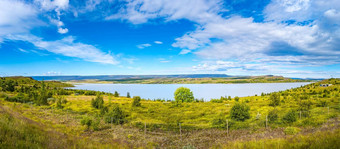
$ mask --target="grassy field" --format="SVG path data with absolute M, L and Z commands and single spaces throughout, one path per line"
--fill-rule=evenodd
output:
M 103 114 L 101 109 L 94 108 L 90 103 L 97 96 L 93 95 L 80 95 L 76 94 L 64 95 L 52 95 L 64 98 L 68 102 L 63 102 L 61 107 L 55 102 L 50 102 L 46 105 L 37 105 L 31 102 L 25 103 L 5 101 L 5 96 L 14 96 L 17 92 L 0 92 L 0 148 L 24 148 L 28 146 L 32 148 L 337 148 L 340 144 L 339 138 L 340 84 L 340 79 L 331 79 L 294 89 L 278 92 L 280 101 L 278 106 L 271 106 L 271 94 L 264 94 L 260 96 L 255 96 L 236 98 L 230 100 L 223 98 L 205 102 L 182 103 L 159 101 L 141 100 L 141 107 L 132 106 L 133 98 L 115 97 L 111 94 L 102 95 L 105 107 L 110 111 L 118 105 L 126 116 L 124 124 L 116 125 L 105 122 L 105 113 Z M 243 121 L 234 120 L 230 116 L 230 110 L 237 103 L 244 103 L 250 107 L 250 118 Z M 287 123 L 284 118 L 289 111 L 295 111 L 296 121 Z M 267 117 L 272 110 L 277 110 L 277 120 L 269 121 Z M 92 120 L 91 126 L 82 125 L 81 121 L 86 118 Z M 321 87 L 320 84 L 334 84 L 328 87 Z

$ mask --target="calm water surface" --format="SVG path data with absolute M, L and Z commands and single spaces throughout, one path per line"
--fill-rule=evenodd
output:
M 267 93 L 289 89 L 299 87 L 310 83 L 307 82 L 302 82 L 298 83 L 260 83 L 238 84 L 91 84 L 93 83 L 79 84 L 75 85 L 72 89 L 79 89 L 101 91 L 115 93 L 113 92 L 118 91 L 121 96 L 125 96 L 129 91 L 131 96 L 139 96 L 146 99 L 169 99 L 173 100 L 175 90 L 179 87 L 185 87 L 190 88 L 193 93 L 195 98 L 209 100 L 212 98 L 219 98 L 222 96 L 229 96 L 233 97 L 237 96 L 242 97 L 247 96 L 260 95 L 263 91 L 263 93 Z

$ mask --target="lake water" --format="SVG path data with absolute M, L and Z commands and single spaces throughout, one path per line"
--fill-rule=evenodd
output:
M 267 93 L 289 89 L 298 87 L 309 84 L 309 82 L 301 82 L 297 83 L 258 83 L 236 84 L 91 84 L 93 83 L 79 84 L 75 85 L 72 89 L 79 89 L 101 91 L 114 93 L 115 91 L 119 92 L 121 96 L 126 96 L 127 92 L 129 92 L 131 96 L 139 96 L 146 99 L 174 99 L 174 94 L 175 90 L 179 87 L 185 87 L 190 88 L 193 93 L 195 98 L 199 99 L 204 98 L 206 101 L 212 98 L 219 98 L 222 96 L 229 96 L 233 97 L 237 96 L 241 97 L 248 96 L 261 95 L 262 92 Z

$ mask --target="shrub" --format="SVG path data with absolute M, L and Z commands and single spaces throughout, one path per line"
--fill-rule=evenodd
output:
M 181 87 L 180 87 L 177 89 L 176 90 L 174 94 L 175 101 L 178 103 L 181 102 L 190 102 L 194 101 L 194 97 L 192 92 L 191 92 L 189 88 Z
M 284 131 L 285 134 L 288 135 L 294 135 L 298 133 L 299 131 L 300 133 L 300 129 L 295 127 L 287 127 Z
M 62 103 L 62 99 L 58 98 L 56 101 L 56 107 L 60 109 L 64 108 L 63 107 Z
M 82 118 L 81 123 L 82 125 L 86 125 L 87 127 L 87 129 L 89 129 L 93 122 L 93 121 L 90 117 L 86 116 Z
M 104 106 L 104 104 L 103 97 L 99 94 L 98 93 L 95 99 L 92 99 L 91 103 L 92 105 L 92 107 L 99 109 L 103 108 Z
M 220 99 L 211 99 L 210 102 L 218 103 L 222 103 L 224 101 Z
M 275 108 L 274 110 L 271 110 L 268 114 L 268 121 L 271 122 L 275 122 L 278 118 L 278 112 Z
M 250 112 L 249 114 L 250 107 L 244 103 L 236 103 L 232 108 L 230 112 L 230 116 L 232 120 L 233 119 L 239 121 L 243 121 L 250 118 Z
M 270 95 L 270 99 L 269 97 L 270 103 L 269 105 L 274 107 L 280 105 L 280 94 L 278 93 L 273 93 L 271 94 Z
M 105 122 L 108 123 L 112 123 L 118 125 L 118 124 L 122 124 L 126 122 L 126 115 L 121 109 L 118 105 L 115 105 L 112 110 L 113 111 L 111 111 L 105 115 Z
M 127 92 L 127 98 L 130 98 L 130 94 L 131 93 Z
M 286 113 L 282 119 L 284 123 L 291 123 L 296 121 L 297 119 L 296 112 L 293 110 L 291 110 L 287 113 Z
M 140 100 L 141 102 L 141 100 L 140 96 L 134 96 L 133 99 L 132 106 L 135 107 L 140 107 L 141 105 Z
M 237 96 L 235 96 L 234 99 L 237 103 L 239 101 L 239 97 Z
M 119 93 L 116 91 L 115 90 L 114 97 L 119 97 Z

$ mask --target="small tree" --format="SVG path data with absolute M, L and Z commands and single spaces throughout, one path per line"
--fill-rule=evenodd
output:
M 280 105 L 280 94 L 278 93 L 273 93 L 269 96 L 271 97 L 269 98 L 271 102 L 270 103 L 269 105 L 274 107 Z
M 141 100 L 140 96 L 135 96 L 134 95 L 133 100 L 132 106 L 135 107 L 140 107 L 141 105 L 140 100 L 141 102 Z
M 86 125 L 88 130 L 92 124 L 93 120 L 87 116 L 86 116 L 82 118 L 81 123 L 82 125 Z
M 271 122 L 275 122 L 278 118 L 278 112 L 275 108 L 274 110 L 271 110 L 268 114 L 268 121 Z
M 108 123 L 112 123 L 116 125 L 125 123 L 126 121 L 126 115 L 121 109 L 118 105 L 114 105 L 113 109 L 108 113 L 105 116 L 105 122 Z
M 119 93 L 116 91 L 115 90 L 114 97 L 119 97 Z
M 230 112 L 230 116 L 232 120 L 233 119 L 239 121 L 243 121 L 250 118 L 250 111 L 249 113 L 250 107 L 244 103 L 241 103 L 237 102 L 232 108 Z
M 177 88 L 177 89 L 174 94 L 175 101 L 178 103 L 181 102 L 190 102 L 194 101 L 194 97 L 192 92 L 191 92 L 189 88 L 184 87 L 181 87 Z
M 100 109 L 104 107 L 104 102 L 103 97 L 99 94 L 98 93 L 95 99 L 92 99 L 91 103 L 94 108 Z
M 237 96 L 235 96 L 234 99 L 237 103 L 239 101 L 239 97 Z
M 286 113 L 282 119 L 283 122 L 287 123 L 291 123 L 296 121 L 297 119 L 296 112 L 293 110 L 291 110 L 287 113 Z
M 131 93 L 127 92 L 127 98 L 130 98 L 130 94 Z

